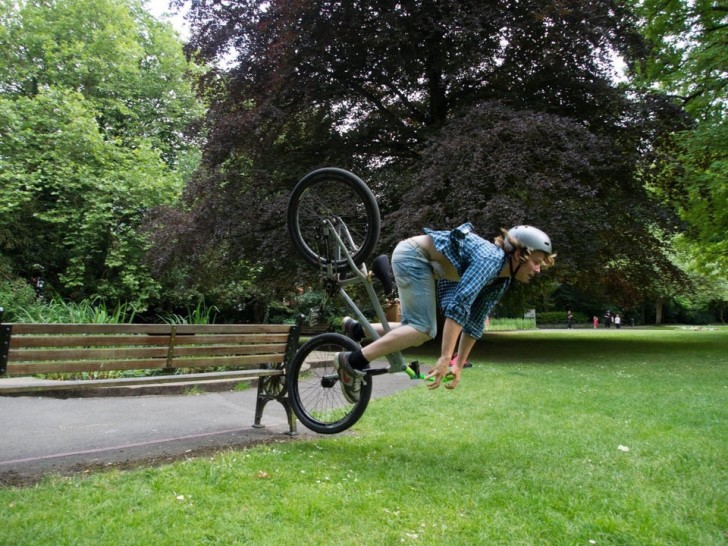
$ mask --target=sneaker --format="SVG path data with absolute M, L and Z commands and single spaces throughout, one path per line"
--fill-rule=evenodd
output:
M 333 363 L 338 374 L 343 394 L 349 403 L 353 404 L 358 402 L 363 378 L 366 374 L 359 370 L 352 368 L 348 361 L 351 352 L 339 352 L 334 356 Z
M 343 318 L 342 324 L 345 335 L 349 338 L 359 343 L 365 336 L 362 328 L 359 322 L 347 316 Z
M 457 363 L 457 353 L 455 353 L 452 358 L 450 362 L 451 367 L 456 365 Z M 463 368 L 472 368 L 472 364 L 470 362 L 466 361 L 466 362 L 463 366 Z

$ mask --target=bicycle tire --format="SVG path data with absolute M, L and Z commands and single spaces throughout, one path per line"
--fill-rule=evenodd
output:
M 296 184 L 289 200 L 287 212 L 287 227 L 293 244 L 307 263 L 316 267 L 326 266 L 330 261 L 335 271 L 342 272 L 349 270 L 347 259 L 340 257 L 329 258 L 324 237 L 323 221 L 327 219 L 338 225 L 339 219 L 347 226 L 355 245 L 347 250 L 358 267 L 373 253 L 379 238 L 381 221 L 379 208 L 375 196 L 364 182 L 357 176 L 345 170 L 337 168 L 322 168 L 309 173 Z
M 324 333 L 313 337 L 300 347 L 286 372 L 286 384 L 291 407 L 301 423 L 312 431 L 323 434 L 335 434 L 348 429 L 360 419 L 367 407 L 372 394 L 372 379 L 369 375 L 363 380 L 358 402 L 350 403 L 344 396 L 333 362 L 334 355 L 341 351 L 353 351 L 359 347 L 354 341 L 340 334 L 334 333 Z

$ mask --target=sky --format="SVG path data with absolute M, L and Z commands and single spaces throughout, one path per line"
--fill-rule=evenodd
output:
M 174 14 L 169 7 L 169 0 L 147 0 L 146 5 L 147 11 L 153 15 L 157 19 L 169 22 L 179 32 L 182 39 L 186 41 L 189 37 L 189 31 L 183 17 L 186 10 L 186 8 L 182 8 L 181 13 Z

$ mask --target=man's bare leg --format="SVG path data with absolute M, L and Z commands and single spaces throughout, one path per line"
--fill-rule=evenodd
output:
M 403 325 L 391 330 L 380 338 L 365 346 L 362 350 L 362 354 L 369 362 L 395 352 L 401 351 L 410 347 L 417 346 L 431 339 L 429 335 L 418 330 L 408 325 Z

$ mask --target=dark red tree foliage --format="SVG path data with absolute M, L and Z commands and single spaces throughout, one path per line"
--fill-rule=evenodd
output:
M 655 138 L 673 126 L 678 113 L 658 97 L 645 97 L 613 82 L 612 59 L 617 52 L 629 63 L 639 62 L 642 47 L 622 3 L 614 0 L 460 0 L 358 1 L 270 0 L 193 0 L 190 15 L 192 31 L 188 54 L 219 65 L 198 83 L 210 106 L 203 168 L 186 192 L 187 220 L 156 224 L 161 235 L 173 233 L 178 245 L 159 257 L 160 270 L 178 263 L 173 257 L 182 253 L 187 263 L 210 255 L 210 248 L 225 249 L 218 259 L 234 264 L 242 259 L 262 267 L 272 288 L 290 286 L 300 260 L 291 255 L 284 224 L 287 196 L 296 181 L 314 167 L 337 166 L 355 171 L 377 191 L 384 216 L 383 251 L 389 250 L 397 238 L 419 232 L 422 226 L 446 227 L 469 219 L 485 237 L 496 235 L 498 228 L 524 222 L 540 225 L 551 233 L 560 258 L 555 274 L 572 281 L 606 282 L 605 265 L 615 260 L 633 269 L 651 262 L 659 274 L 674 275 L 651 228 L 671 228 L 674 220 L 649 197 L 638 174 Z M 631 275 L 635 283 L 653 283 L 654 269 L 647 275 Z

